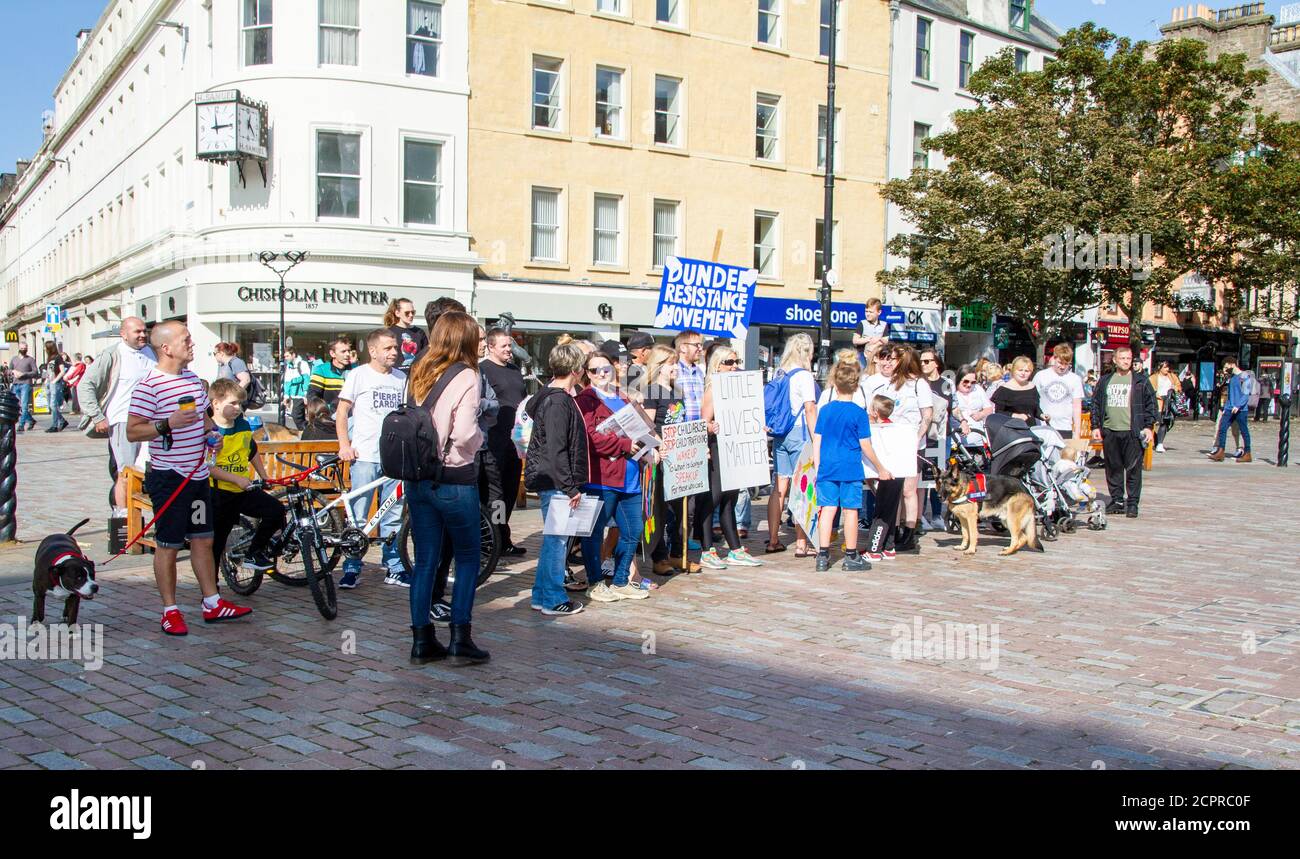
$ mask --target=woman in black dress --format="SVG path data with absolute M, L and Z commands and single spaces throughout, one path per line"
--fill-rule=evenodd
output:
M 1038 389 L 1032 380 L 1034 369 L 1034 362 L 1027 357 L 1021 356 L 1016 358 L 1011 365 L 1011 379 L 1000 386 L 994 391 L 991 400 L 998 414 L 1007 414 L 1025 421 L 1031 425 L 1039 421 L 1042 413 Z

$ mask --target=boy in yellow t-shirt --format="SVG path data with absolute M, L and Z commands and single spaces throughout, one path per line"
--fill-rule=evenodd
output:
M 274 559 L 267 556 L 267 546 L 271 538 L 285 523 L 284 507 L 262 489 L 249 489 L 252 474 L 263 480 L 267 478 L 250 426 L 242 414 L 247 392 L 235 379 L 218 379 L 211 384 L 209 398 L 220 443 L 215 449 L 210 469 L 213 488 L 214 530 L 213 553 L 219 567 L 230 532 L 241 514 L 258 519 L 259 525 L 241 565 L 248 570 L 268 570 L 274 568 Z

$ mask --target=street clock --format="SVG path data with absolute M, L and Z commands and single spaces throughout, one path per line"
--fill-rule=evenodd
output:
M 243 161 L 248 158 L 257 162 L 265 180 L 265 164 L 268 154 L 267 109 L 266 104 L 243 97 L 238 89 L 196 93 L 196 155 L 198 159 L 223 164 L 233 160 L 239 164 L 241 181 L 243 181 Z

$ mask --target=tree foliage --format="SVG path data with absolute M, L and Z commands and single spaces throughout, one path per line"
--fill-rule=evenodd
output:
M 1296 127 L 1257 114 L 1250 102 L 1265 72 L 1247 69 L 1242 54 L 1208 59 L 1205 44 L 1191 39 L 1135 43 L 1088 24 L 1064 34 L 1056 59 L 1037 72 L 1016 73 L 1010 49 L 987 61 L 971 79 L 976 107 L 954 114 L 952 129 L 929 140 L 928 147 L 944 155 L 945 170 L 920 169 L 885 186 L 884 198 L 898 205 L 918 236 L 897 236 L 890 244 L 891 254 L 910 257 L 906 266 L 880 274 L 882 281 L 951 305 L 985 300 L 999 311 L 1037 322 L 1041 337 L 1087 308 L 1114 302 L 1137 324 L 1147 304 L 1176 304 L 1174 284 L 1192 269 L 1220 281 L 1263 283 L 1294 276 L 1295 201 L 1278 199 L 1278 176 L 1296 170 Z M 1120 239 L 1139 257 L 1116 253 Z M 1287 205 L 1287 218 L 1278 217 L 1278 205 Z M 1210 309 L 1185 301 L 1183 309 Z M 1141 327 L 1130 326 L 1136 341 Z

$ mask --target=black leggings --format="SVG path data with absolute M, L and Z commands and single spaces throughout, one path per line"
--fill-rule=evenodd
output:
M 894 479 L 886 481 L 878 481 L 875 493 L 875 518 L 873 522 L 870 536 L 869 551 L 877 554 L 886 549 L 892 549 L 894 542 L 894 531 L 899 509 L 903 499 L 905 479 Z
M 736 510 L 739 494 L 739 489 L 721 491 L 720 475 L 717 469 L 718 453 L 714 438 L 710 437 L 710 491 L 696 496 L 694 534 L 703 552 L 713 548 L 712 520 L 715 509 L 719 511 L 719 520 L 724 539 L 731 550 L 739 550 L 742 546 L 737 529 Z

